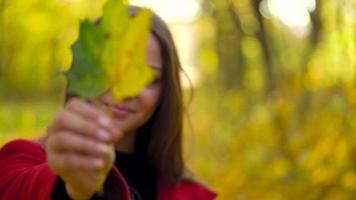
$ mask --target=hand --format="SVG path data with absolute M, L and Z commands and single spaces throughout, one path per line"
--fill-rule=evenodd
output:
M 66 105 L 64 109 L 60 112 L 52 123 L 48 128 L 46 144 L 47 158 L 50 167 L 64 180 L 68 194 L 74 199 L 88 199 L 95 194 L 103 183 L 113 164 L 115 157 L 113 141 L 117 140 L 123 133 L 113 126 L 111 120 L 106 114 L 96 107 L 78 98 L 72 98 Z

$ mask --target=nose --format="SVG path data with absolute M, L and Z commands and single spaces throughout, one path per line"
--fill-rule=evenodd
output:
M 107 102 L 113 103 L 118 101 L 114 99 L 114 97 L 111 89 L 109 90 L 103 95 L 101 99 Z M 127 97 L 123 98 L 125 99 L 120 100 L 120 102 L 125 102 L 130 101 L 138 97 L 139 95 L 138 93 L 138 95 Z
M 138 95 L 130 97 L 127 97 L 122 100 L 123 102 L 128 101 L 130 101 L 136 98 Z

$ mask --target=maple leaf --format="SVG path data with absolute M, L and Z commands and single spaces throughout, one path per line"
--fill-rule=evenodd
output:
M 142 9 L 137 16 L 133 18 L 129 16 L 128 7 L 124 4 L 123 0 L 110 0 L 103 6 L 103 15 L 99 24 L 85 20 L 80 25 L 80 31 L 78 41 L 72 46 L 73 58 L 73 62 L 71 68 L 66 74 L 68 81 L 68 91 L 87 99 L 91 99 L 101 95 L 107 90 L 112 89 L 114 98 L 119 101 L 123 99 L 137 95 L 147 85 L 154 79 L 154 72 L 148 65 L 146 61 L 147 43 L 150 33 L 152 13 L 149 9 Z

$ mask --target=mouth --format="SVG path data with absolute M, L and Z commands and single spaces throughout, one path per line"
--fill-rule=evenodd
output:
M 134 113 L 134 110 L 131 109 L 123 106 L 115 105 L 111 105 L 108 103 L 104 103 L 107 108 L 112 114 L 115 117 L 124 117 L 130 114 Z

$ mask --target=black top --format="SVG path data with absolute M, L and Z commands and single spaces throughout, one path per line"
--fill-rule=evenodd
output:
M 135 154 L 131 154 L 116 152 L 116 156 L 115 165 L 120 171 L 126 180 L 130 188 L 130 192 L 133 200 L 153 200 L 157 199 L 156 184 L 156 176 L 152 167 L 148 163 L 145 159 L 140 156 Z M 70 198 L 66 192 L 64 181 L 59 178 L 58 179 L 53 192 L 52 197 L 53 200 L 70 200 Z M 96 194 L 91 200 L 99 200 L 104 199 Z
M 156 200 L 156 177 L 153 169 L 146 160 L 138 155 L 134 154 L 127 154 L 119 152 L 116 152 L 116 157 L 115 164 L 125 178 L 128 183 L 130 187 L 130 191 L 133 196 L 133 200 Z

